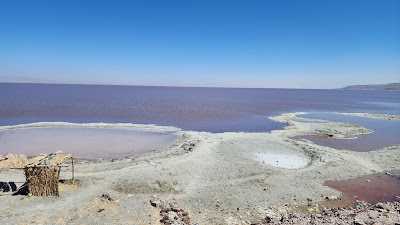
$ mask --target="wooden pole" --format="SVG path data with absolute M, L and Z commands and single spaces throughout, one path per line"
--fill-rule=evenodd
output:
M 59 178 L 60 176 L 61 166 L 57 166 L 59 167 L 58 174 Z
M 71 160 L 72 158 L 72 183 L 74 183 L 74 159 L 72 156 Z

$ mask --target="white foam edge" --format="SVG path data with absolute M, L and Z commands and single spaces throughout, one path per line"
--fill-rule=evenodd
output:
M 163 131 L 165 132 L 170 131 L 181 131 L 181 129 L 176 127 L 170 126 L 161 126 L 153 124 L 144 124 L 122 123 L 105 123 L 101 122 L 95 123 L 82 123 L 60 122 L 36 122 L 34 123 L 20 124 L 14 125 L 10 125 L 0 126 L 0 131 L 19 129 L 36 128 L 58 128 L 56 127 L 63 128 L 133 128 L 142 130 Z

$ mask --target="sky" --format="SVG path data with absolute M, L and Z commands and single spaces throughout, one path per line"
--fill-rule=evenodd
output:
M 0 82 L 15 82 L 70 83 L 176 86 L 292 88 L 335 88 L 355 84 L 372 84 L 400 82 L 400 1 L 394 0 L 314 0 L 249 0 L 209 1 L 205 0 L 181 1 L 170 0 L 114 1 L 89 0 L 25 1 L 0 1 Z

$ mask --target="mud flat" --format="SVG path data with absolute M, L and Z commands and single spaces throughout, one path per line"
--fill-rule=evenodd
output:
M 389 146 L 369 152 L 358 152 L 347 150 L 340 150 L 318 145 L 309 141 L 292 139 L 292 137 L 311 134 L 339 138 L 353 138 L 358 135 L 371 133 L 374 131 L 361 126 L 348 123 L 309 121 L 296 116 L 300 113 L 290 113 L 270 118 L 276 121 L 286 123 L 285 129 L 264 133 L 216 133 L 185 131 L 177 131 L 182 137 L 161 151 L 151 153 L 138 158 L 96 163 L 86 162 L 78 163 L 75 174 L 80 183 L 79 187 L 63 191 L 59 198 L 42 198 L 19 196 L 1 196 L 0 223 L 28 224 L 32 223 L 55 224 L 111 224 L 129 224 L 133 221 L 137 224 L 160 224 L 160 220 L 167 224 L 170 216 L 183 219 L 172 224 L 186 224 L 183 217 L 192 224 L 263 224 L 268 216 L 273 222 L 287 215 L 301 216 L 308 213 L 323 213 L 323 203 L 333 196 L 340 198 L 343 194 L 339 191 L 324 185 L 327 180 L 346 180 L 378 172 L 400 169 L 400 145 Z M 24 178 L 19 171 L 8 170 L 0 172 L 0 181 L 18 181 Z M 278 163 L 267 163 L 273 156 Z M 168 209 L 160 208 L 159 205 L 168 205 Z M 111 197 L 104 200 L 103 195 Z M 268 160 L 262 160 L 266 155 Z M 288 160 L 290 167 L 286 167 Z

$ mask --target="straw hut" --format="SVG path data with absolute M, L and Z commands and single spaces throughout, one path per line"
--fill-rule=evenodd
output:
M 35 196 L 59 196 L 59 185 L 61 168 L 70 166 L 61 164 L 67 161 L 71 161 L 71 167 L 72 177 L 71 182 L 75 183 L 74 174 L 74 159 L 71 154 L 63 155 L 61 150 L 50 154 L 41 154 L 28 160 L 24 155 L 17 155 L 9 154 L 4 156 L 0 155 L 0 170 L 15 169 L 20 169 L 24 171 L 26 179 L 25 183 L 21 187 L 20 186 L 15 194 L 29 194 Z M 7 192 L 11 190 L 7 185 L 0 183 L 0 190 L 6 190 Z M 16 187 L 11 189 L 15 192 Z
M 34 166 L 29 166 L 25 167 L 25 173 L 28 190 L 28 192 L 34 196 L 59 196 L 59 187 L 60 167 L 52 165 L 36 165 Z
M 72 159 L 72 175 L 74 172 L 73 163 L 73 159 L 72 155 L 61 155 L 60 151 L 47 155 L 43 155 L 36 157 L 24 168 L 26 180 L 26 184 L 28 193 L 34 196 L 59 196 L 59 184 L 61 167 L 62 167 L 61 163 L 68 159 Z M 74 180 L 74 177 L 71 178 Z

